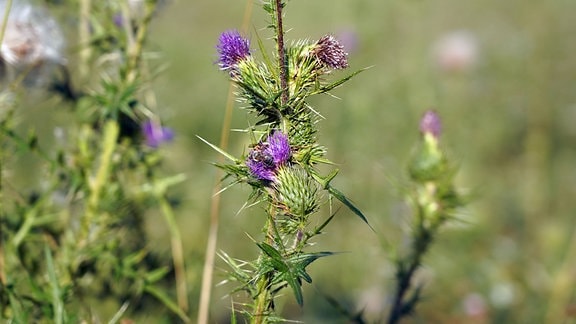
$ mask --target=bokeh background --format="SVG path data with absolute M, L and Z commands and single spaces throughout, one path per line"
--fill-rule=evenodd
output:
M 576 238 L 573 234 L 576 223 L 576 90 L 576 19 L 576 2 L 567 0 L 532 1 L 514 0 L 436 0 L 289 0 L 285 20 L 288 40 L 307 38 L 315 40 L 330 32 L 344 43 L 349 53 L 350 71 L 371 67 L 328 96 L 315 97 L 311 103 L 326 118 L 320 125 L 319 139 L 328 149 L 328 157 L 337 163 L 341 173 L 333 183 L 358 205 L 375 229 L 375 233 L 344 207 L 315 245 L 315 250 L 344 252 L 309 266 L 314 283 L 305 286 L 305 307 L 300 309 L 288 293 L 277 305 L 286 317 L 312 323 L 347 323 L 328 301 L 328 295 L 351 312 L 364 310 L 367 318 L 377 322 L 386 311 L 394 281 L 393 252 L 406 245 L 410 211 L 403 194 L 407 179 L 405 166 L 419 137 L 418 122 L 425 109 L 434 108 L 444 120 L 442 144 L 459 166 L 458 185 L 474 194 L 474 201 L 462 212 L 459 219 L 443 229 L 416 279 L 424 285 L 424 298 L 411 322 L 422 323 L 560 323 L 559 319 L 576 317 Z M 215 44 L 221 31 L 241 28 L 246 15 L 247 0 L 181 0 L 166 2 L 153 21 L 148 50 L 159 55 L 166 68 L 156 79 L 153 87 L 158 99 L 159 113 L 176 134 L 175 142 L 163 148 L 166 173 L 185 173 L 188 179 L 171 193 L 180 201 L 177 211 L 185 252 L 193 319 L 197 305 L 209 222 L 210 201 L 217 171 L 210 163 L 219 158 L 217 153 L 197 138 L 197 134 L 215 144 L 219 141 L 229 89 L 228 77 L 217 69 Z M 265 218 L 258 207 L 240 211 L 250 192 L 248 187 L 235 187 L 222 194 L 218 249 L 238 258 L 254 259 L 259 251 L 246 234 L 258 237 Z M 64 126 L 67 117 L 57 111 L 58 100 L 52 100 L 29 108 L 29 114 L 20 121 L 51 137 L 55 126 Z M 152 249 L 162 255 L 170 256 L 169 231 L 153 209 L 147 220 Z M 231 302 L 229 294 L 234 285 L 218 285 L 212 293 L 211 322 L 228 322 Z M 256 33 L 271 44 L 267 18 L 255 0 L 246 32 L 256 50 Z M 240 155 L 248 141 L 242 132 L 231 132 L 229 153 Z M 232 129 L 243 129 L 249 120 L 244 111 L 234 108 Z M 225 264 L 218 259 L 215 284 L 222 280 Z M 25 164 L 27 175 L 42 177 Z

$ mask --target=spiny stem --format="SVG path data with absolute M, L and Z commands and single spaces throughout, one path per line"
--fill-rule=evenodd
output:
M 288 78 L 288 69 L 285 51 L 283 26 L 282 17 L 282 11 L 283 5 L 282 0 L 275 0 L 275 27 L 278 56 L 278 62 L 280 74 L 280 79 L 281 93 L 280 100 L 281 108 L 286 108 L 289 99 Z M 270 275 L 266 274 L 258 281 L 257 286 L 258 296 L 256 297 L 252 323 L 259 324 L 266 322 L 267 314 L 271 301 L 270 283 L 271 279 Z M 266 227 L 266 242 L 272 245 L 274 241 L 275 229 L 274 218 L 275 212 L 273 204 L 271 204 L 269 214 L 270 216 L 267 221 Z M 282 118 L 282 127 L 284 132 L 288 133 L 288 129 L 287 118 Z M 261 258 L 265 256 L 261 251 Z
M 415 236 L 412 251 L 407 261 L 408 266 L 405 269 L 403 263 L 400 263 L 397 275 L 397 287 L 387 324 L 394 324 L 399 322 L 403 316 L 407 315 L 405 307 L 407 306 L 405 302 L 405 297 L 412 285 L 412 279 L 421 262 L 422 257 L 427 251 L 429 246 L 432 241 L 432 237 L 433 229 L 425 228 L 422 223 L 420 223 L 417 230 L 418 232 Z M 419 212 L 420 220 L 423 217 L 421 208 Z
M 284 38 L 283 26 L 282 17 L 282 13 L 283 5 L 282 0 L 275 0 L 276 24 L 276 33 L 278 57 L 278 62 L 280 70 L 280 84 L 282 93 L 280 98 L 281 100 L 281 105 L 284 106 L 287 104 L 289 98 L 288 87 L 288 68 L 285 51 Z

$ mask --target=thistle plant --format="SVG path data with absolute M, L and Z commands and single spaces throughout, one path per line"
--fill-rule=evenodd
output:
M 317 259 L 334 254 L 330 252 L 309 252 L 312 241 L 334 219 L 334 213 L 322 221 L 316 214 L 323 205 L 335 198 L 348 207 L 365 222 L 365 217 L 343 194 L 332 186 L 331 182 L 339 171 L 335 168 L 325 176 L 317 169 L 320 164 L 333 165 L 326 157 L 326 148 L 318 142 L 316 124 L 323 117 L 307 103 L 311 96 L 327 93 L 350 79 L 360 71 L 333 82 L 328 82 L 327 77 L 335 70 L 348 68 L 347 54 L 337 40 L 329 34 L 314 42 L 303 40 L 287 43 L 284 39 L 282 18 L 285 2 L 277 0 L 263 2 L 263 9 L 270 15 L 276 50 L 273 55 L 268 55 L 263 43 L 257 36 L 257 43 L 263 60 L 256 60 L 250 41 L 237 31 L 225 31 L 220 37 L 217 47 L 219 58 L 217 63 L 220 69 L 226 72 L 236 87 L 238 99 L 246 112 L 255 118 L 255 122 L 246 129 L 252 141 L 246 153 L 239 157 L 234 157 L 214 145 L 206 142 L 229 159 L 229 163 L 215 164 L 226 172 L 226 178 L 232 179 L 231 185 L 243 183 L 253 188 L 249 200 L 263 204 L 266 216 L 263 220 L 263 240 L 253 239 L 261 252 L 257 260 L 240 262 L 222 252 L 221 256 L 230 267 L 229 279 L 240 283 L 237 289 L 247 292 L 253 303 L 242 311 L 254 324 L 281 320 L 275 312 L 275 300 L 280 291 L 287 287 L 291 290 L 298 304 L 304 304 L 302 286 L 304 281 L 309 283 L 313 280 L 307 272 L 307 267 Z
M 446 223 L 455 219 L 457 210 L 465 205 L 467 201 L 466 196 L 457 190 L 454 183 L 455 169 L 450 163 L 447 156 L 441 149 L 440 142 L 442 127 L 440 118 L 435 111 L 429 110 L 423 116 L 420 123 L 421 140 L 411 161 L 408 169 L 412 185 L 408 195 L 414 211 L 411 227 L 410 238 L 410 247 L 407 253 L 396 260 L 396 285 L 387 322 L 391 324 L 399 322 L 403 317 L 413 314 L 418 303 L 421 299 L 422 286 L 415 286 L 414 277 L 421 265 L 424 257 L 437 236 L 441 227 Z

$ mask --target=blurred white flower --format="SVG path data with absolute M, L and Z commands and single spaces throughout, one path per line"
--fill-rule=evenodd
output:
M 47 11 L 40 7 L 32 5 L 24 1 L 13 1 L 6 25 L 4 37 L 0 46 L 0 59 L 4 62 L 13 67 L 19 72 L 25 71 L 30 73 L 35 78 L 41 77 L 49 70 L 54 67 L 65 63 L 63 52 L 65 41 L 62 31 L 56 21 Z M 6 0 L 0 0 L 0 23 L 3 23 L 2 18 L 6 9 Z
M 433 47 L 433 54 L 435 63 L 444 71 L 449 72 L 460 72 L 472 69 L 477 63 L 479 54 L 478 41 L 474 34 L 468 31 L 460 30 L 446 34 L 436 41 Z
M 492 304 L 496 307 L 500 308 L 504 308 L 510 306 L 514 302 L 515 298 L 515 292 L 514 288 L 512 284 L 507 282 L 502 282 L 493 286 L 490 292 L 490 300 Z

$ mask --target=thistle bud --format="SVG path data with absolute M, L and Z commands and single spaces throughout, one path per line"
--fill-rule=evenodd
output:
M 441 177 L 446 170 L 446 163 L 444 153 L 440 150 L 438 139 L 441 133 L 441 121 L 436 112 L 430 110 L 425 113 L 420 122 L 420 131 L 423 136 L 423 141 L 418 148 L 415 156 L 410 164 L 409 169 L 411 177 L 416 181 L 421 182 L 432 181 Z
M 420 130 L 423 135 L 427 134 L 431 135 L 438 140 L 440 136 L 442 128 L 441 121 L 437 113 L 433 110 L 429 110 L 425 112 L 425 113 L 420 122 Z
M 314 212 L 318 208 L 317 186 L 316 182 L 302 169 L 294 166 L 288 166 L 279 168 L 273 186 L 275 190 L 277 203 L 290 215 L 298 218 L 302 218 Z
M 219 55 L 218 65 L 220 66 L 221 70 L 228 71 L 233 75 L 238 65 L 242 61 L 246 59 L 251 55 L 249 45 L 248 39 L 242 37 L 238 31 L 232 30 L 221 33 L 217 47 Z

